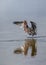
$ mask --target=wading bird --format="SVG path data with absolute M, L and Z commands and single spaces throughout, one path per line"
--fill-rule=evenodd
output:
M 31 25 L 31 27 L 29 27 L 26 20 L 20 22 L 16 21 L 18 22 L 13 22 L 14 24 L 19 25 L 20 24 L 23 28 L 26 34 L 27 32 L 28 34 L 33 36 L 37 34 L 37 30 L 36 23 L 32 21 L 30 21 Z

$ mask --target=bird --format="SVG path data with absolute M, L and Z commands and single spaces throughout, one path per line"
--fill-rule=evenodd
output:
M 31 21 L 30 20 L 31 26 L 32 27 L 29 27 L 26 20 L 22 21 L 14 21 L 13 24 L 20 25 L 22 26 L 26 34 L 27 33 L 29 35 L 33 35 L 31 36 L 37 35 L 37 27 L 35 22 Z

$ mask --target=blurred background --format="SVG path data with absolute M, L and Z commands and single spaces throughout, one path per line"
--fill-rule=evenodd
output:
M 30 53 L 29 55 L 25 57 L 24 55 L 16 55 L 15 53 L 15 56 L 13 52 L 14 50 L 15 49 L 20 46 L 24 44 L 24 41 L 21 41 L 26 38 L 27 38 L 27 36 L 23 30 L 19 28 L 20 27 L 15 25 L 14 26 L 13 21 L 18 21 L 27 20 L 28 24 L 29 25 L 30 25 L 30 21 L 34 21 L 37 25 L 37 35 L 40 36 L 38 35 L 42 36 L 46 36 L 46 0 L 0 0 L 0 65 L 31 65 L 29 64 L 34 65 L 46 65 L 46 50 L 45 52 L 46 48 L 46 38 L 41 38 L 43 39 L 39 38 L 41 39 L 37 39 L 37 54 L 34 58 L 30 57 Z M 20 38 L 20 41 L 16 41 L 14 40 L 19 40 Z

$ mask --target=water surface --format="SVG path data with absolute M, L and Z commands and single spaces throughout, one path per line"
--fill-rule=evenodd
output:
M 29 35 L 25 34 L 25 32 L 24 33 L 23 30 L 18 27 L 12 24 L 12 22 L 8 23 L 7 22 L 3 24 L 3 27 L 1 26 L 1 30 L 0 30 L 0 65 L 45 65 L 46 64 L 46 37 L 34 38 L 35 41 L 37 41 L 34 44 L 36 44 L 36 49 L 38 50 L 34 54 L 33 56 L 31 54 L 32 53 L 32 45 L 30 46 L 31 48 L 28 49 L 28 53 L 25 55 L 22 52 L 21 54 L 15 54 L 14 51 L 15 50 L 20 47 L 23 46 L 26 43 L 26 44 L 29 43 L 29 44 L 32 44 L 32 42 L 29 42 L 29 41 L 27 37 Z M 46 26 L 45 25 L 46 25 L 46 22 L 44 22 L 44 25 L 43 22 L 41 23 L 39 22 L 39 23 L 37 23 L 37 27 L 38 29 L 37 30 L 38 30 L 38 32 L 37 35 L 40 35 L 40 36 L 45 36 L 46 30 L 45 29 Z M 30 41 L 32 40 L 32 38 L 30 38 Z M 28 41 L 25 41 L 25 39 L 28 40 Z M 8 26 L 8 25 L 10 25 Z M 3 22 L 2 22 L 3 23 Z M 2 25 L 2 24 L 1 24 Z M 35 54 L 36 53 L 36 54 Z

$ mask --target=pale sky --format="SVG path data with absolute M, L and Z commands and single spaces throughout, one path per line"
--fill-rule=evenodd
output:
M 17 20 L 20 16 L 20 18 L 23 17 L 23 18 L 26 17 L 28 18 L 33 17 L 38 17 L 38 18 L 42 17 L 46 17 L 46 0 L 0 0 L 0 22 L 3 18 L 3 20 L 7 19 L 6 20 L 10 19 L 8 20 L 17 18 Z

